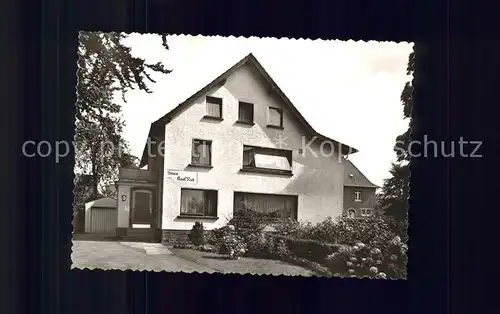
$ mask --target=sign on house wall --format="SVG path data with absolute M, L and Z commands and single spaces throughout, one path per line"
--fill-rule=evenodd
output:
M 197 172 L 184 171 L 176 170 L 169 170 L 171 169 L 167 170 L 165 176 L 165 180 L 172 182 L 181 183 L 197 183 Z

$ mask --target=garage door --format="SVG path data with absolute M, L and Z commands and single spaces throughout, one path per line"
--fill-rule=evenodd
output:
M 91 224 L 90 232 L 95 233 L 112 233 L 116 232 L 117 224 L 117 208 L 106 208 L 92 207 L 91 209 L 90 226 Z

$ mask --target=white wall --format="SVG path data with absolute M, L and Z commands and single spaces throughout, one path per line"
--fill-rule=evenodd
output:
M 327 157 L 315 157 L 303 146 L 303 136 L 308 133 L 289 110 L 284 110 L 284 130 L 266 128 L 268 106 L 284 107 L 278 98 L 269 94 L 260 79 L 260 74 L 247 65 L 240 68 L 229 77 L 225 85 L 210 91 L 209 95 L 223 98 L 223 121 L 206 121 L 201 119 L 206 113 L 204 95 L 165 127 L 166 153 L 164 163 L 164 172 L 169 169 L 198 171 L 198 182 L 194 184 L 165 182 L 163 190 L 163 206 L 162 229 L 190 229 L 195 221 L 175 218 L 180 214 L 180 201 L 181 187 L 218 190 L 218 221 L 207 220 L 203 222 L 207 229 L 222 226 L 226 221 L 225 216 L 231 217 L 233 210 L 233 191 L 298 195 L 298 219 L 317 223 L 329 216 L 336 217 L 342 213 L 343 181 L 343 164 L 339 163 L 336 155 Z M 286 145 L 280 148 L 293 150 L 293 177 L 262 174 L 238 173 L 242 166 L 243 145 L 250 145 L 279 148 L 276 144 L 276 137 L 279 133 L 286 137 Z M 186 168 L 191 161 L 191 147 L 193 138 L 212 140 L 212 169 L 194 169 Z M 246 101 L 254 104 L 254 126 L 239 125 L 235 123 L 238 117 L 238 101 Z M 304 148 L 305 156 L 299 155 L 298 148 Z M 306 137 L 304 143 L 308 143 L 311 137 Z M 312 147 L 317 150 L 320 146 L 317 144 Z

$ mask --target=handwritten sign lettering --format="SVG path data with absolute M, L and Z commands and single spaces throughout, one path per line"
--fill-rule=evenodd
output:
M 165 175 L 165 179 L 169 181 L 176 182 L 197 183 L 197 173 L 193 172 L 174 170 L 167 170 Z

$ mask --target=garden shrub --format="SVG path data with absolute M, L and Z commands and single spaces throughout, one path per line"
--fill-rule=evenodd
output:
M 339 224 L 330 217 L 329 217 L 321 222 L 309 228 L 311 229 L 306 233 L 307 239 L 312 239 L 318 241 L 329 243 L 337 243 Z
M 232 231 L 230 225 L 227 225 L 220 228 L 218 228 L 212 229 L 207 238 L 206 241 L 209 244 L 219 247 L 222 242 L 223 237 L 227 235 Z
M 257 231 L 262 231 L 270 219 L 269 214 L 260 213 L 253 210 L 245 207 L 246 208 L 240 208 L 235 215 L 229 222 L 229 224 L 234 225 L 236 229 L 243 229 Z
M 270 235 L 265 232 L 245 232 L 242 237 L 247 245 L 247 249 L 246 256 L 260 258 L 273 258 L 281 259 L 289 254 L 288 246 L 282 239 L 278 239 Z
M 272 241 L 271 251 L 273 256 L 275 256 L 281 259 L 283 259 L 288 256 L 289 256 L 290 252 L 290 250 L 285 240 L 284 240 L 280 238 L 275 238 L 274 237 L 275 241 Z
M 191 243 L 196 246 L 200 246 L 200 245 L 204 244 L 204 230 L 203 223 L 201 223 L 197 221 L 193 226 L 188 236 Z
M 349 244 L 353 245 L 358 242 L 375 245 L 381 245 L 385 243 L 396 236 L 400 236 L 404 242 L 407 238 L 406 227 L 406 223 L 396 221 L 390 218 L 375 216 L 358 219 L 353 219 L 344 215 L 336 220 L 329 218 L 315 225 L 291 220 L 284 220 L 275 226 L 276 233 L 283 236 L 303 239 L 307 239 L 330 243 Z
M 217 248 L 214 246 L 210 244 L 205 244 L 198 247 L 196 248 L 200 251 L 205 252 L 217 252 Z
M 235 232 L 233 226 L 229 226 L 229 232 L 223 234 L 221 240 L 219 248 L 219 254 L 226 255 L 232 259 L 238 259 L 246 253 L 247 249 L 246 243 L 242 237 Z
M 395 230 L 393 221 L 391 219 L 375 216 L 358 219 L 354 219 L 347 217 L 344 215 L 336 221 L 333 233 L 333 237 L 335 237 L 338 243 L 354 245 L 359 242 L 375 247 L 379 247 L 387 244 L 393 238 L 398 235 Z
M 262 232 L 253 232 L 251 233 L 247 233 L 243 238 L 247 246 L 247 256 L 265 258 L 271 257 L 269 238 Z
M 339 251 L 328 256 L 325 260 L 325 264 L 327 264 L 333 272 L 342 276 L 382 278 L 406 278 L 406 267 L 407 259 L 406 252 L 407 248 L 406 244 L 401 241 L 400 237 L 396 236 L 382 247 L 367 245 L 361 242 L 351 245 L 343 245 L 339 247 Z
M 313 225 L 309 222 L 300 222 L 289 218 L 287 219 L 283 219 L 278 221 L 278 223 L 274 225 L 275 230 L 276 234 L 287 237 L 292 237 L 297 238 L 308 239 L 312 238 Z
M 298 257 L 305 258 L 311 261 L 322 263 L 328 255 L 332 254 L 338 250 L 338 246 L 334 244 L 326 243 L 314 240 L 304 239 L 297 239 L 288 237 L 276 236 L 272 236 L 277 240 L 281 240 L 286 246 L 289 252 L 290 253 Z

